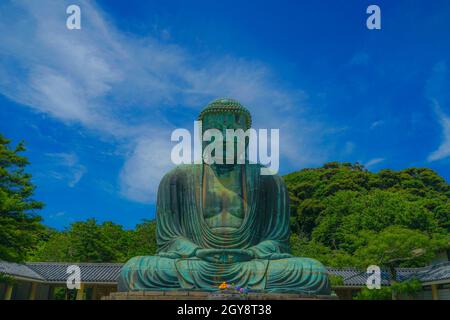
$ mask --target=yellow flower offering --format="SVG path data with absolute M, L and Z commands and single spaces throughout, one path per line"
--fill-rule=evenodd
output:
M 219 286 L 219 289 L 226 289 L 227 287 L 227 286 L 226 282 L 222 282 Z

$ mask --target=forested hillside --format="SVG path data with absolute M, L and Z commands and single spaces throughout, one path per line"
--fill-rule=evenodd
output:
M 44 239 L 38 243 L 34 249 L 29 253 L 28 260 L 37 261 L 92 262 L 124 262 L 135 256 L 146 255 L 152 255 L 156 253 L 156 225 L 155 221 L 145 220 L 139 224 L 132 230 L 125 230 L 121 225 L 110 222 L 98 223 L 94 218 L 89 220 L 72 223 L 66 230 L 60 231 L 49 229 L 46 230 Z
M 340 163 L 333 162 L 316 169 L 306 169 L 284 176 L 291 197 L 291 221 L 292 233 L 291 242 L 293 254 L 314 257 L 330 266 L 366 266 L 370 264 L 405 266 L 418 266 L 428 263 L 433 257 L 435 252 L 448 246 L 448 238 L 450 227 L 450 185 L 433 170 L 425 168 L 412 168 L 396 171 L 386 169 L 376 173 L 369 172 L 360 164 Z

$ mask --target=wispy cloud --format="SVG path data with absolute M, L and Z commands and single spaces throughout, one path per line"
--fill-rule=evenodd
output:
M 66 181 L 69 187 L 73 187 L 78 184 L 78 183 L 87 171 L 86 167 L 79 163 L 78 157 L 73 153 L 49 153 L 45 155 L 50 158 L 49 163 L 52 167 L 51 172 L 51 176 L 57 179 Z
M 443 113 L 442 110 L 437 102 L 434 102 L 434 109 L 437 116 L 440 124 L 442 128 L 442 141 L 438 149 L 431 153 L 428 157 L 428 161 L 436 161 L 450 156 L 450 117 Z
M 49 218 L 53 219 L 57 219 L 62 217 L 65 216 L 66 212 L 64 211 L 60 211 L 49 215 Z
M 427 158 L 428 161 L 435 161 L 450 157 L 450 118 L 443 110 L 441 103 L 441 101 L 447 101 L 448 87 L 449 84 L 447 76 L 448 69 L 445 61 L 441 61 L 435 64 L 431 77 L 428 79 L 426 87 L 426 94 L 432 105 L 433 110 L 442 129 L 441 138 L 442 139 L 438 149 L 429 154 Z
M 385 121 L 383 120 L 378 120 L 376 121 L 375 121 L 371 124 L 370 129 L 374 129 L 381 126 L 385 124 Z
M 306 94 L 301 90 L 288 89 L 276 79 L 269 67 L 258 61 L 252 61 L 230 56 L 209 56 L 198 58 L 182 47 L 151 35 L 139 37 L 123 33 L 117 29 L 106 14 L 91 1 L 78 1 L 82 14 L 82 30 L 67 30 L 65 26 L 66 8 L 72 1 L 31 1 L 19 0 L 0 4 L 0 11 L 6 13 L 0 21 L 0 30 L 9 30 L 0 34 L 0 93 L 15 101 L 69 124 L 75 123 L 114 140 L 121 149 L 125 148 L 128 156 L 120 173 L 121 190 L 124 195 L 133 200 L 145 202 L 153 200 L 160 177 L 170 165 L 170 158 L 158 150 L 168 150 L 171 146 L 169 131 L 173 126 L 165 111 L 177 108 L 198 109 L 210 100 L 222 96 L 229 96 L 240 100 L 252 110 L 258 127 L 279 128 L 282 136 L 281 154 L 287 162 L 296 166 L 315 164 L 324 160 L 327 152 L 321 141 L 326 133 L 321 122 L 308 118 Z M 78 179 L 74 176 L 73 186 L 81 179 L 82 173 Z
M 343 151 L 344 154 L 347 155 L 352 154 L 355 149 L 355 143 L 351 141 L 347 141 L 344 146 Z
M 367 168 L 368 168 L 372 167 L 386 160 L 383 158 L 375 158 L 368 161 L 368 162 L 363 165 Z

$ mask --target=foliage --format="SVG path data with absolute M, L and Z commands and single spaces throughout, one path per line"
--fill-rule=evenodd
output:
M 53 299 L 56 300 L 72 300 L 72 301 L 76 300 L 76 293 L 77 293 L 76 289 L 68 289 L 64 287 L 57 287 L 53 288 Z
M 7 284 L 13 284 L 17 281 L 14 278 L 8 275 L 1 273 L 0 274 L 0 283 Z
M 0 134 L 0 260 L 15 261 L 23 261 L 28 253 L 35 245 L 40 238 L 43 228 L 40 222 L 41 218 L 35 212 L 43 207 L 42 203 L 33 199 L 33 195 L 35 188 L 31 180 L 31 175 L 25 172 L 25 168 L 28 164 L 27 158 L 19 154 L 25 150 L 23 141 L 15 147 L 10 147 L 10 141 Z
M 391 268 L 402 266 L 411 266 L 415 267 L 427 264 L 435 255 L 435 252 L 446 246 L 447 240 L 437 235 L 433 238 L 426 234 L 418 230 L 409 229 L 398 226 L 391 226 L 378 233 L 371 231 L 360 231 L 359 236 L 363 239 L 367 239 L 364 246 L 360 247 L 355 251 L 355 255 L 362 266 L 374 265 L 385 266 Z
M 343 277 L 334 275 L 329 275 L 329 278 L 330 284 L 332 288 L 337 286 L 341 286 L 344 285 L 344 281 Z
M 94 219 L 89 219 L 84 222 L 76 222 L 71 224 L 69 228 L 61 232 L 51 230 L 48 240 L 41 242 L 38 247 L 30 256 L 30 260 L 37 261 L 59 261 L 82 262 L 125 262 L 130 258 L 137 255 L 151 255 L 156 252 L 155 227 L 155 221 L 146 221 L 136 226 L 135 230 L 124 230 L 122 226 L 111 222 L 105 222 L 100 224 Z
M 412 279 L 405 281 L 401 282 L 397 282 L 392 285 L 391 286 L 391 291 L 394 292 L 394 295 L 399 297 L 411 299 L 412 298 L 422 289 L 422 285 L 420 281 L 416 279 Z
M 363 288 L 357 295 L 354 299 L 357 300 L 390 300 L 394 297 L 397 297 L 407 299 L 412 299 L 420 291 L 422 286 L 420 282 L 416 279 L 411 279 L 409 280 L 395 283 L 390 286 L 383 287 L 380 289 L 373 289 Z
M 382 287 L 379 289 L 369 289 L 365 287 L 352 299 L 357 300 L 392 300 L 392 292 L 391 287 Z
M 318 260 L 327 266 L 340 267 L 353 266 L 357 263 L 355 257 L 342 250 L 334 250 L 317 241 L 313 240 L 309 241 L 305 239 L 300 239 L 297 234 L 293 233 L 290 240 L 292 254 L 296 256 L 307 257 L 312 257 Z
M 141 223 L 136 225 L 135 229 L 132 231 L 130 231 L 130 242 L 128 246 L 128 250 L 127 257 L 130 258 L 136 256 L 148 255 L 152 255 L 156 253 L 157 249 L 156 238 L 156 221 L 152 220 L 145 220 Z
M 360 164 L 341 163 L 333 162 L 316 169 L 306 169 L 284 176 L 291 199 L 291 246 L 294 255 L 314 257 L 326 265 L 335 267 L 354 266 L 366 267 L 372 263 L 389 268 L 398 266 L 411 267 L 426 265 L 438 250 L 449 247 L 448 237 L 450 233 L 450 185 L 430 168 L 411 168 L 399 171 L 386 169 L 376 173 L 369 172 Z

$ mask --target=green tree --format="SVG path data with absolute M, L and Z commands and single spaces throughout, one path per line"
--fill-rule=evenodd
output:
M 63 231 L 48 230 L 48 239 L 41 241 L 34 252 L 30 255 L 30 259 L 34 261 L 49 261 L 60 262 L 64 261 L 77 262 L 124 262 L 132 257 L 142 255 L 151 255 L 156 253 L 156 225 L 155 221 L 146 220 L 142 223 L 137 225 L 134 230 L 124 230 L 122 226 L 111 222 L 105 222 L 100 224 L 94 219 L 89 219 L 86 221 L 71 223 L 70 227 Z
M 412 279 L 402 282 L 394 283 L 390 286 L 386 286 L 379 289 L 373 289 L 363 288 L 356 296 L 353 300 L 392 300 L 393 297 L 403 298 L 405 299 L 412 300 L 421 289 L 422 287 L 421 283 L 416 279 Z
M 43 228 L 40 222 L 42 218 L 37 215 L 37 210 L 43 208 L 43 203 L 33 199 L 35 187 L 31 180 L 31 175 L 25 172 L 25 168 L 29 163 L 26 157 L 19 154 L 25 150 L 24 143 L 20 142 L 15 148 L 10 146 L 10 141 L 0 134 L 0 260 L 15 261 L 23 261 L 26 257 L 28 252 L 33 249 L 39 238 Z
M 51 231 L 48 241 L 42 241 L 33 253 L 30 258 L 36 261 L 59 261 L 82 262 L 115 262 L 124 260 L 124 252 L 127 246 L 123 247 L 125 232 L 120 225 L 113 224 L 112 222 L 106 222 L 99 225 L 95 219 L 88 219 L 87 221 L 72 223 L 69 228 L 61 232 L 55 231 Z
M 50 229 L 46 229 L 46 237 L 40 241 L 38 243 L 35 249 L 29 253 L 28 260 L 31 261 L 59 262 L 63 262 L 72 261 L 73 251 L 70 244 L 71 244 L 68 233 L 66 232 L 60 232 L 56 230 Z
M 400 226 L 391 226 L 378 233 L 371 231 L 363 231 L 358 235 L 366 240 L 366 245 L 361 247 L 356 250 L 355 254 L 361 266 L 375 265 L 388 268 L 391 274 L 391 278 L 394 282 L 398 281 L 395 269 L 402 266 L 420 266 L 425 264 L 435 257 L 437 252 L 448 245 L 448 240 L 440 236 L 432 237 L 420 231 L 408 229 Z
M 305 239 L 299 239 L 296 234 L 292 234 L 290 239 L 292 254 L 296 256 L 305 257 L 310 257 L 314 258 L 318 260 L 327 266 L 340 267 L 354 266 L 357 262 L 354 257 L 343 250 L 334 250 L 317 241 L 309 241 Z
M 156 236 L 156 220 L 144 220 L 142 223 L 138 224 L 134 230 L 130 232 L 130 240 L 128 252 L 128 259 L 135 256 L 150 255 L 154 255 L 157 249 Z

